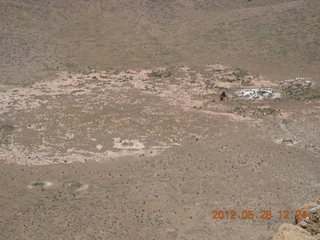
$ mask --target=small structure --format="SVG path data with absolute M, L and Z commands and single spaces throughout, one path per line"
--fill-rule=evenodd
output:
M 222 92 L 220 95 L 220 100 L 223 101 L 225 97 L 226 98 L 228 99 L 228 98 L 225 92 Z

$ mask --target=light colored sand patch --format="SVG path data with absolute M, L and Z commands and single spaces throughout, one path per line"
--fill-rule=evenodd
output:
M 53 107 L 51 102 L 43 97 L 59 98 L 60 95 L 73 96 L 86 96 L 88 95 L 101 100 L 106 98 L 105 93 L 107 90 L 122 91 L 133 89 L 139 90 L 145 93 L 159 96 L 166 100 L 172 105 L 180 106 L 187 111 L 195 107 L 201 107 L 204 100 L 194 99 L 194 96 L 203 96 L 209 94 L 217 94 L 217 89 L 213 88 L 218 87 L 230 88 L 242 85 L 238 82 L 233 83 L 220 81 L 221 79 L 228 78 L 234 78 L 234 70 L 218 64 L 216 65 L 207 65 L 208 69 L 216 70 L 208 80 L 203 74 L 192 71 L 188 67 L 180 68 L 182 76 L 177 77 L 176 81 L 171 82 L 171 78 L 164 78 L 159 81 L 149 77 L 147 74 L 153 71 L 149 70 L 130 70 L 118 73 L 95 72 L 91 72 L 87 74 L 69 74 L 62 71 L 56 80 L 37 83 L 30 87 L 26 88 L 16 88 L 0 94 L 0 114 L 14 110 L 20 110 L 29 111 L 45 104 L 49 110 Z M 271 83 L 262 77 L 245 76 L 245 79 L 254 83 L 254 86 L 265 86 Z M 165 68 L 158 68 L 165 70 Z
M 213 116 L 218 116 L 227 117 L 230 121 L 235 122 L 242 122 L 253 121 L 254 119 L 248 116 L 245 116 L 237 114 L 224 112 L 213 112 L 211 111 L 199 110 L 205 112 Z M 259 120 L 255 119 L 256 122 L 259 122 Z
M 210 71 L 214 70 L 223 71 L 227 69 L 228 68 L 220 64 L 213 64 L 211 65 L 206 65 L 207 69 L 205 70 Z
M 181 71 L 186 72 L 190 70 L 190 68 L 188 67 L 182 67 L 178 69 Z
M 257 107 L 255 108 L 262 109 L 272 108 L 273 107 L 268 104 L 259 105 L 261 104 L 255 106 Z
M 222 103 L 222 101 L 218 101 L 220 102 L 215 102 L 215 104 L 211 104 L 208 108 L 213 111 L 216 112 L 226 112 L 230 111 L 230 107 L 225 104 Z
M 141 156 L 157 156 L 163 151 L 175 145 L 175 143 L 170 143 L 166 145 L 154 146 L 147 148 L 141 143 L 134 140 L 133 143 L 130 139 L 129 143 L 134 145 L 126 146 L 122 146 L 121 143 L 118 143 L 120 148 L 116 151 L 107 150 L 100 152 L 87 151 L 73 148 L 66 151 L 68 152 L 58 152 L 51 148 L 42 146 L 42 147 L 38 149 L 34 148 L 32 150 L 23 146 L 15 144 L 9 144 L 4 148 L 0 148 L 0 159 L 4 159 L 9 163 L 13 163 L 19 165 L 36 165 L 40 166 L 44 165 L 61 164 L 65 164 L 77 162 L 81 162 L 84 163 L 90 161 L 95 161 L 99 162 L 108 161 L 111 159 L 115 159 L 123 157 L 132 156 L 138 157 Z
M 36 149 L 32 149 L 16 144 L 9 144 L 4 148 L 0 146 L 0 159 L 5 159 L 9 163 L 15 163 L 18 165 L 48 165 L 62 163 L 85 162 L 86 156 L 81 154 L 75 153 L 71 151 L 66 153 L 55 152 L 51 147 L 40 146 L 40 147 Z
M 40 132 L 46 130 L 46 127 L 44 126 L 37 126 L 36 124 L 32 124 L 26 127 L 29 129 L 30 129 Z
M 144 144 L 139 141 L 138 139 L 134 139 L 130 140 L 128 139 L 114 138 L 114 143 L 113 147 L 119 149 L 123 149 L 127 150 L 131 149 L 136 150 L 144 149 L 145 148 Z
M 102 150 L 103 146 L 99 144 L 97 145 L 96 146 L 97 151 L 98 150 Z
M 0 92 L 4 92 L 12 88 L 13 88 L 15 87 L 11 85 L 1 84 L 0 85 Z
M 148 149 L 142 150 L 130 150 L 112 151 L 106 151 L 105 154 L 108 158 L 118 158 L 130 156 L 156 156 L 160 154 L 166 147 L 162 147 L 156 148 L 157 147 L 153 147 Z
M 250 86 L 257 88 L 271 88 L 279 86 L 275 83 L 273 83 L 265 78 L 261 76 L 256 76 L 258 77 L 253 77 L 249 80 L 251 80 L 251 82 Z
M 235 84 L 228 82 L 216 82 L 215 85 L 215 87 L 224 88 L 228 88 L 228 89 L 234 86 Z
M 180 141 L 168 142 L 159 146 L 151 146 L 140 139 L 126 139 L 114 138 L 113 148 L 99 138 L 99 142 L 91 133 L 108 121 L 111 128 L 115 128 L 118 124 L 128 126 L 136 121 L 144 125 L 144 119 L 128 116 L 119 118 L 115 116 L 104 119 L 99 117 L 105 115 L 104 109 L 108 109 L 114 103 L 118 105 L 138 105 L 145 101 L 140 99 L 131 100 L 126 94 L 134 95 L 138 92 L 147 99 L 154 96 L 162 98 L 163 102 L 180 110 L 205 115 L 210 118 L 219 117 L 227 118 L 231 121 L 251 121 L 251 118 L 232 113 L 230 108 L 231 104 L 211 101 L 221 91 L 213 85 L 221 83 L 221 78 L 228 77 L 234 78 L 234 70 L 220 65 L 211 65 L 212 72 L 201 72 L 185 67 L 175 71 L 170 77 L 149 77 L 150 70 L 130 70 L 118 73 L 92 72 L 85 74 L 69 74 L 63 71 L 57 79 L 34 84 L 32 87 L 11 89 L 0 94 L 0 114 L 9 113 L 8 119 L 22 118 L 31 114 L 35 111 L 37 113 L 34 121 L 29 119 L 29 123 L 25 125 L 23 120 L 17 122 L 13 140 L 21 141 L 20 145 L 15 142 L 0 146 L 0 157 L 8 162 L 23 165 L 49 165 L 49 164 L 93 161 L 105 161 L 111 158 L 142 155 L 153 156 L 159 154 L 165 149 L 180 144 Z M 161 107 L 156 104 L 145 107 L 143 113 L 153 117 L 162 114 Z M 82 115 L 91 116 L 83 120 L 75 121 L 83 125 L 80 130 L 67 124 L 68 119 L 77 120 Z M 85 140 L 90 141 L 88 149 L 94 148 L 91 152 L 78 149 Z M 37 144 L 24 143 L 28 134 L 32 134 Z M 50 122 L 58 125 L 59 132 L 54 134 Z M 53 116 L 63 120 L 51 121 L 53 110 L 58 112 Z M 263 82 L 264 78 L 257 78 L 250 76 L 245 76 L 253 80 Z M 107 126 L 103 131 L 107 134 L 115 134 Z M 126 108 L 120 106 L 117 110 L 121 111 Z M 228 83 L 230 88 L 236 86 Z M 41 112 L 37 108 L 41 106 Z M 164 67 L 159 70 L 166 70 Z M 155 139 L 156 142 L 161 139 Z
M 74 139 L 75 135 L 73 134 L 75 133 L 70 132 L 66 133 L 65 138 L 68 140 Z

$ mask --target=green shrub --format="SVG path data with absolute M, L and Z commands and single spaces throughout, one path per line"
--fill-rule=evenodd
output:
M 157 71 L 153 71 L 150 73 L 148 73 L 149 78 L 150 77 L 159 78 L 166 78 L 171 76 L 172 74 L 172 72 L 167 70 L 161 70 Z

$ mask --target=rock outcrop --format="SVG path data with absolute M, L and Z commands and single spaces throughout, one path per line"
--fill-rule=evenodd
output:
M 277 233 L 276 233 L 272 239 L 273 240 L 315 240 L 315 238 L 306 230 L 296 225 L 290 224 L 285 223 L 280 226 Z
M 286 223 L 281 225 L 278 230 L 278 231 L 274 236 L 272 240 L 320 240 L 320 197 L 319 197 L 305 203 L 300 210 L 302 212 L 306 212 L 306 217 L 303 219 L 296 219 L 295 225 Z
M 318 197 L 309 202 L 307 202 L 302 206 L 301 210 L 306 211 L 307 215 L 307 217 L 306 218 L 299 221 L 297 221 L 297 225 L 305 229 L 313 235 L 318 235 L 320 240 L 320 197 Z

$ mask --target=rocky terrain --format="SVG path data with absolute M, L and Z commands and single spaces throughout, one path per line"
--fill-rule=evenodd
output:
M 284 224 L 280 226 L 278 231 L 272 240 L 298 239 L 297 240 L 301 239 L 301 240 L 305 239 L 316 240 L 320 238 L 320 198 L 316 198 L 307 202 L 303 205 L 299 211 L 303 212 L 306 215 L 302 218 L 297 218 L 295 222 L 296 225 L 288 224 Z
M 70 0 L 0 1 L 0 239 L 118 239 L 205 239 L 256 240 L 319 239 L 320 147 L 320 98 L 319 5 L 317 0 L 246 0 L 222 1 L 188 0 L 184 1 L 130 0 Z M 220 101 L 222 91 L 228 96 Z M 296 216 L 305 211 L 301 219 Z

